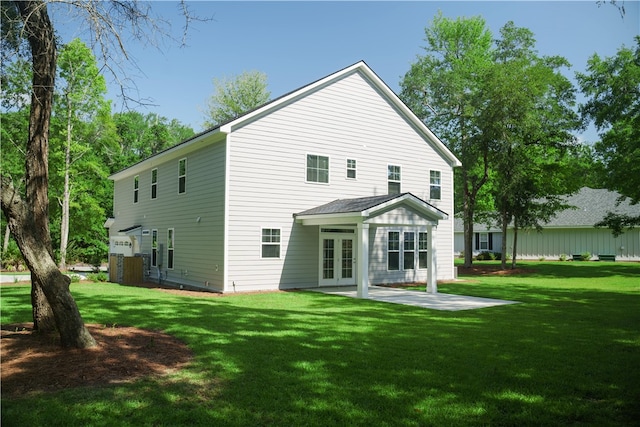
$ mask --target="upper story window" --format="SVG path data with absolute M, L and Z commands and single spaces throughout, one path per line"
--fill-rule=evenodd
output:
M 261 234 L 261 258 L 280 258 L 280 244 L 281 230 L 273 228 L 263 228 Z
M 329 157 L 309 154 L 307 156 L 306 174 L 306 178 L 307 182 L 329 183 Z
M 158 172 L 157 168 L 151 170 L 151 199 L 156 199 L 157 197 L 157 190 Z
M 401 193 L 401 167 L 396 165 L 388 165 L 388 194 L 397 194 Z
M 441 200 L 441 172 L 432 170 L 430 172 L 430 199 L 437 200 Z
M 186 186 L 187 164 L 187 160 L 188 159 L 184 158 L 179 160 L 179 180 L 178 193 L 181 194 L 186 192 Z
M 133 201 L 134 203 L 138 203 L 139 197 L 139 175 L 136 175 L 134 178 L 133 193 Z
M 347 178 L 352 179 L 356 179 L 356 171 L 357 173 L 356 164 L 356 160 L 354 159 L 347 159 L 346 164 L 346 174 Z

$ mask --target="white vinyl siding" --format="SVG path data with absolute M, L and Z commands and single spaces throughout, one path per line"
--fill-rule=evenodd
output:
M 144 230 L 157 230 L 157 243 L 163 245 L 164 254 L 163 279 L 169 282 L 204 287 L 214 290 L 223 291 L 225 266 L 224 257 L 224 209 L 226 144 L 221 135 L 214 135 L 208 144 L 198 147 L 187 153 L 182 152 L 166 159 L 159 157 L 154 159 L 153 165 L 140 173 L 140 189 L 149 189 L 151 184 L 151 169 L 158 169 L 158 199 L 152 200 L 143 192 L 137 205 L 131 210 L 131 188 L 133 184 L 133 175 L 114 182 L 114 224 L 110 229 L 110 235 L 117 235 L 119 230 L 140 224 Z M 186 157 L 188 153 L 188 191 L 179 197 L 165 197 L 166 190 L 175 195 L 178 191 L 179 173 L 179 160 Z M 169 270 L 167 266 L 167 240 L 169 227 L 177 231 L 174 241 L 174 270 Z M 139 236 L 140 252 L 151 257 L 152 249 L 152 236 Z M 149 279 L 156 280 L 158 272 L 157 268 L 152 268 Z

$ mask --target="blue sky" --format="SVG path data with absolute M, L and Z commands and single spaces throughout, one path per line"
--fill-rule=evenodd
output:
M 197 1 L 188 3 L 195 14 L 214 19 L 209 22 L 192 24 L 186 47 L 167 45 L 161 50 L 129 44 L 129 52 L 136 60 L 141 71 L 132 73 L 140 96 L 158 105 L 138 109 L 143 112 L 154 112 L 192 126 L 197 131 L 201 130 L 207 98 L 213 93 L 212 79 L 237 75 L 244 71 L 257 70 L 267 74 L 271 97 L 277 97 L 363 59 L 394 91 L 398 92 L 400 81 L 422 50 L 425 28 L 440 10 L 446 18 L 482 16 L 496 37 L 500 28 L 509 21 L 533 31 L 540 54 L 565 56 L 573 66 L 568 75 L 585 70 L 587 59 L 596 52 L 601 56 L 613 56 L 622 45 L 633 46 L 633 38 L 640 33 L 639 1 L 625 0 L 626 15 L 622 18 L 618 10 L 609 4 L 600 6 L 594 1 L 542 2 L 509 1 L 487 2 L 483 1 L 345 2 L 213 2 Z M 183 24 L 177 2 L 152 2 L 154 12 L 170 20 L 175 34 L 180 37 Z M 594 129 L 589 129 L 582 137 L 590 142 L 597 138 Z M 118 91 L 112 84 L 109 96 L 117 104 Z

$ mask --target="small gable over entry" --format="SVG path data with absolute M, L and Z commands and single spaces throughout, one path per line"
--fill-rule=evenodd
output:
M 296 222 L 306 226 L 357 226 L 356 274 L 357 292 L 358 297 L 364 298 L 368 297 L 369 277 L 369 229 L 375 227 L 412 226 L 425 227 L 428 233 L 427 286 L 427 293 L 437 293 L 437 259 L 436 230 L 439 221 L 448 219 L 448 214 L 410 193 L 404 193 L 349 199 L 338 199 L 326 204 L 303 211 L 294 215 Z

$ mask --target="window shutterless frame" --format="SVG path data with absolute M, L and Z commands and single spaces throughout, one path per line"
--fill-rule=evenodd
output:
M 388 187 L 388 194 L 401 194 L 401 166 L 397 165 L 387 165 Z
M 178 177 L 178 194 L 182 194 L 186 192 L 186 188 L 187 166 L 187 160 L 188 159 L 184 158 L 179 160 L 179 164 L 178 166 L 179 170 Z
M 281 228 L 261 228 L 261 258 L 280 258 L 281 240 Z
M 329 171 L 330 159 L 329 157 L 315 154 L 306 154 L 306 182 L 329 184 Z

